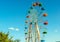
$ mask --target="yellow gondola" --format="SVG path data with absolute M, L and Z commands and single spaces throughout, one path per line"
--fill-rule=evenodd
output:
M 36 3 L 34 3 L 33 6 L 36 6 Z

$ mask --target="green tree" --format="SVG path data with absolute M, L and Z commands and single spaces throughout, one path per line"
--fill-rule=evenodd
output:
M 14 40 L 12 39 L 13 37 L 12 35 L 9 39 L 9 32 L 6 33 L 0 32 L 0 42 L 20 42 L 20 40 L 18 39 Z
M 0 32 L 0 42 L 12 42 L 13 41 L 11 36 L 11 38 L 7 37 L 9 36 L 9 32 L 5 34 L 6 33 Z

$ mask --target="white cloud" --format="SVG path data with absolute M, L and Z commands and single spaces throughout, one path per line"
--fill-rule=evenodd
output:
M 17 28 L 14 29 L 17 31 L 19 31 L 19 29 Z
M 12 26 L 11 28 L 7 28 L 10 30 L 14 30 L 14 28 Z
M 18 31 L 19 31 L 19 28 L 15 28 L 11 27 L 12 28 L 8 28 L 9 30 Z

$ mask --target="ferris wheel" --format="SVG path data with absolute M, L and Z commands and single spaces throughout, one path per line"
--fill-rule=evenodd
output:
M 35 4 L 34 2 L 30 8 L 29 8 L 27 16 L 26 14 L 25 27 L 25 38 L 26 42 L 41 42 L 41 34 L 40 36 L 41 32 L 40 29 L 41 31 L 41 27 L 43 27 L 43 29 L 44 29 L 42 33 L 44 37 L 46 33 L 47 35 L 47 30 L 46 25 L 48 25 L 48 21 L 44 18 L 47 16 L 47 12 L 46 14 L 45 9 L 41 3 L 37 2 L 35 2 Z M 45 28 L 44 26 L 45 24 Z

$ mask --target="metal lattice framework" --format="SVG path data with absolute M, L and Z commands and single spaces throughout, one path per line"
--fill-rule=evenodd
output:
M 41 38 L 40 33 L 41 35 L 40 31 L 41 33 L 40 29 L 41 27 L 39 26 L 41 26 L 45 29 L 44 30 L 42 33 L 43 35 L 47 34 L 46 28 L 43 26 L 42 25 L 47 25 L 49 23 L 43 18 L 47 16 L 47 14 L 43 12 L 46 10 L 44 9 L 41 3 L 37 2 L 36 2 L 34 3 L 33 3 L 31 7 L 29 9 L 28 13 L 26 17 L 25 24 L 25 38 L 26 42 L 40 42 L 41 40 Z

